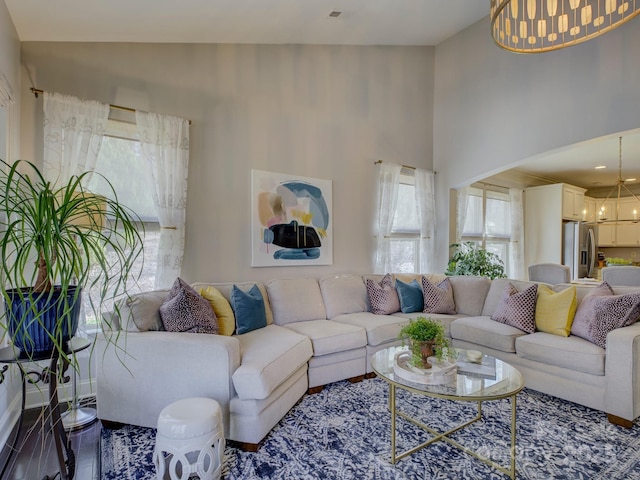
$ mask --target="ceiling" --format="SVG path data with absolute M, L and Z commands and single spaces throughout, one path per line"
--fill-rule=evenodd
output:
M 617 183 L 619 168 L 619 137 L 622 136 L 622 165 L 621 174 L 623 180 L 635 178 L 635 181 L 625 182 L 625 185 L 636 187 L 640 184 L 640 129 L 593 140 L 570 146 L 529 159 L 518 166 L 515 170 L 533 176 L 583 187 L 589 190 L 608 189 Z M 605 166 L 607 168 L 595 170 L 595 166 Z
M 313 44 L 364 45 L 436 45 L 486 16 L 489 32 L 489 0 L 334 0 L 330 2 L 319 0 L 44 0 L 4 0 L 16 28 L 21 41 L 141 42 L 192 43 Z M 332 11 L 342 12 L 338 17 L 329 16 Z

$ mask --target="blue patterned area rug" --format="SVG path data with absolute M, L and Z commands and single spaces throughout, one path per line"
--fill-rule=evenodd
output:
M 339 382 L 327 387 L 319 394 L 305 396 L 268 435 L 257 453 L 249 453 L 227 446 L 223 478 L 229 480 L 285 479 L 289 480 L 326 479 L 416 479 L 504 479 L 508 477 L 490 466 L 446 443 L 439 441 L 401 460 L 395 465 L 390 464 L 390 414 L 387 407 L 387 384 L 376 378 L 357 383 Z M 517 399 L 517 479 L 580 479 L 589 480 L 640 479 L 640 426 L 626 429 L 609 424 L 604 413 L 533 391 L 524 389 Z M 152 462 L 155 429 L 126 426 L 119 430 L 103 430 L 101 440 L 102 480 L 155 480 L 155 469 Z M 502 465 L 508 466 L 509 458 L 511 406 L 508 400 L 483 403 L 483 419 L 453 435 L 454 439 Z M 414 395 L 398 390 L 398 406 L 429 424 L 450 428 L 474 416 L 477 404 L 443 401 Z M 428 434 L 402 419 L 398 419 L 397 450 L 404 451 L 428 439 Z

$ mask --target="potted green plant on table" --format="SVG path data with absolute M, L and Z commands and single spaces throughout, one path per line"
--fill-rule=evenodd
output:
M 73 176 L 61 185 L 50 183 L 33 163 L 23 160 L 10 164 L 0 160 L 0 293 L 4 300 L 4 311 L 0 317 L 0 333 L 8 332 L 10 339 L 21 355 L 30 358 L 56 351 L 63 355 L 67 342 L 76 332 L 83 288 L 95 293 L 84 296 L 98 319 L 104 303 L 125 292 L 129 276 L 135 277 L 138 267 L 135 262 L 142 252 L 142 239 L 136 224 L 140 218 L 119 202 L 111 184 L 105 181 L 111 190 L 108 196 L 94 195 L 85 188 L 91 173 Z
M 503 262 L 497 255 L 480 248 L 473 242 L 465 242 L 461 244 L 453 244 L 450 246 L 456 249 L 448 264 L 448 268 L 444 273 L 450 276 L 456 275 L 479 276 L 485 276 L 491 279 L 506 277 Z
M 412 353 L 412 361 L 415 367 L 429 369 L 433 366 L 429 363 L 428 358 L 434 356 L 441 360 L 446 357 L 449 345 L 449 342 L 445 334 L 445 329 L 443 324 L 437 320 L 430 318 L 420 316 L 415 319 L 411 319 L 400 331 L 399 338 L 409 341 L 409 345 Z

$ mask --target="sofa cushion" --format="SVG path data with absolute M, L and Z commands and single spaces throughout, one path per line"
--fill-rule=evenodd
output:
M 343 275 L 333 275 L 321 279 L 319 283 L 326 311 L 326 318 L 331 319 L 337 315 L 367 311 L 367 292 L 362 277 L 357 275 L 347 274 Z
M 218 327 L 214 312 L 209 302 L 202 297 L 190 286 L 180 278 L 177 278 L 164 301 L 160 307 L 160 316 L 166 331 L 173 332 L 182 332 L 216 334 L 218 333 Z
M 564 337 L 544 332 L 537 332 L 533 334 L 517 337 L 516 342 L 516 349 L 518 357 L 539 362 L 545 365 L 552 365 L 576 371 L 597 375 L 604 375 L 606 354 L 605 350 L 585 340 L 575 336 Z
M 459 318 L 463 315 L 456 315 L 442 314 L 432 313 L 428 315 L 429 318 L 437 320 L 445 327 L 445 336 L 451 337 L 450 330 L 450 323 Z M 414 320 L 418 317 L 415 313 L 409 314 L 405 314 L 401 312 L 397 312 L 391 316 L 403 318 L 405 322 L 412 319 Z
M 236 322 L 236 327 L 235 331 L 239 335 L 255 330 L 266 327 L 267 324 L 264 301 L 261 293 L 257 285 L 254 285 L 249 291 L 245 292 L 236 286 L 232 287 L 231 298 L 231 304 Z
M 491 317 L 491 319 L 501 323 L 507 324 L 520 329 L 527 333 L 533 333 L 535 330 L 535 320 L 536 298 L 537 285 L 530 285 L 522 291 L 518 291 L 514 285 L 510 283 L 504 289 L 502 300 Z
M 406 283 L 398 279 L 396 281 L 396 287 L 400 303 L 401 311 L 404 313 L 422 312 L 424 307 L 422 288 L 416 279 L 412 280 L 408 283 Z
M 310 320 L 299 322 L 293 322 L 286 324 L 286 327 L 296 332 L 307 336 L 311 341 L 313 348 L 313 356 L 319 356 L 366 346 L 367 342 L 367 336 L 365 330 L 360 327 L 330 320 Z
M 216 316 L 220 335 L 230 336 L 234 333 L 236 326 L 235 316 L 232 308 L 229 302 L 218 289 L 212 286 L 207 286 L 198 288 L 198 293 L 210 303 Z
M 422 288 L 424 304 L 423 313 L 456 314 L 456 308 L 454 300 L 453 290 L 450 282 L 448 278 L 444 279 L 436 285 L 430 282 L 428 278 L 422 276 Z
M 286 328 L 275 325 L 269 325 L 264 328 L 252 331 L 236 337 L 240 343 L 241 363 L 232 376 L 233 385 L 240 399 L 263 399 L 267 397 L 291 375 L 309 360 L 313 353 L 309 339 Z
M 390 315 L 381 315 L 370 312 L 355 313 L 336 316 L 331 320 L 338 322 L 363 328 L 366 332 L 367 338 L 367 344 L 370 346 L 375 346 L 392 341 L 398 340 L 399 332 L 403 325 L 407 323 L 407 318 Z
M 394 285 L 394 280 L 390 274 L 387 274 L 378 282 L 368 278 L 365 281 L 369 304 L 371 312 L 378 315 L 387 315 L 400 311 L 400 304 L 398 294 Z
M 169 293 L 168 289 L 137 293 L 116 301 L 114 312 L 121 329 L 125 331 L 161 331 L 165 330 L 160 314 L 160 307 Z
M 485 299 L 491 286 L 492 282 L 488 277 L 482 277 L 458 275 L 449 277 L 453 292 L 455 303 L 456 312 L 463 315 L 474 316 L 482 315 Z
M 577 306 L 575 286 L 570 286 L 556 293 L 550 288 L 545 285 L 538 286 L 538 293 L 535 312 L 535 325 L 537 330 L 543 332 L 568 337 L 570 332 Z
M 318 282 L 315 278 L 292 278 L 290 279 L 276 279 L 267 283 L 267 290 L 274 317 L 274 323 L 281 325 L 285 325 L 290 323 L 310 320 L 327 319 L 326 312 L 322 296 Z
M 485 346 L 500 351 L 512 353 L 516 351 L 515 340 L 526 333 L 515 327 L 495 321 L 486 316 L 480 316 L 478 317 L 462 317 L 453 321 L 450 326 L 451 338 L 476 344 L 481 346 Z

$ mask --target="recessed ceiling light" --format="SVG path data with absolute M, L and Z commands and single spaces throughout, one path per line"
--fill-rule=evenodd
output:
M 334 10 L 330 12 L 329 17 L 335 17 L 333 18 L 340 16 L 342 13 L 342 11 L 340 11 Z
M 606 165 L 599 165 L 595 167 L 596 170 L 605 169 L 607 168 Z

